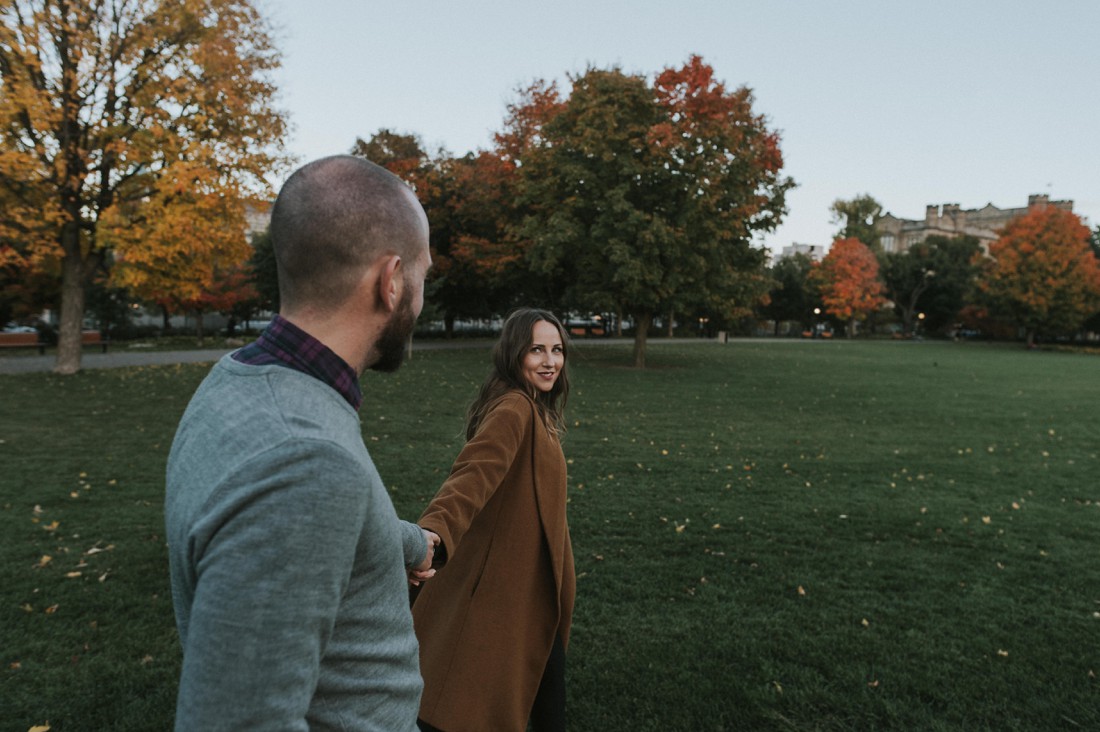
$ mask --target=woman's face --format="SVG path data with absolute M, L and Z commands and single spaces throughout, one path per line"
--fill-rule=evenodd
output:
M 521 370 L 524 380 L 538 391 L 549 392 L 556 382 L 564 365 L 565 359 L 564 349 L 561 336 L 557 328 L 552 323 L 538 320 L 532 328 L 531 341 L 521 363 Z

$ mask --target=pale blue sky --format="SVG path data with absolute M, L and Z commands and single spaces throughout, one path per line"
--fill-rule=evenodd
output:
M 869 192 L 896 216 L 922 219 L 926 203 L 959 203 L 965 208 L 1023 206 L 1032 192 L 1075 201 L 1075 212 L 1100 225 L 1100 1 L 1052 0 L 1048 3 L 1001 0 L 908 1 L 876 0 L 634 1 L 496 2 L 465 0 L 259 0 L 276 25 L 285 65 L 278 75 L 281 101 L 294 127 L 287 149 L 304 160 L 349 150 L 357 136 L 367 138 L 381 127 L 419 135 L 430 149 L 441 145 L 456 155 L 489 146 L 516 88 L 536 78 L 556 79 L 568 89 L 566 75 L 591 65 L 651 74 L 699 53 L 729 87 L 745 85 L 755 91 L 755 106 L 781 134 L 786 171 L 799 185 L 788 197 L 789 215 L 765 243 L 776 250 L 792 242 L 826 244 L 836 231 L 827 209 L 833 200 Z

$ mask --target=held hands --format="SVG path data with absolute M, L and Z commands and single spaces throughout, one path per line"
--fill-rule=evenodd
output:
M 435 575 L 436 570 L 432 568 L 436 549 L 440 545 L 441 541 L 440 537 L 433 532 L 422 528 L 427 544 L 427 553 L 425 559 L 418 565 L 411 568 L 408 573 L 408 580 L 411 586 L 419 586 L 422 581 L 429 579 Z

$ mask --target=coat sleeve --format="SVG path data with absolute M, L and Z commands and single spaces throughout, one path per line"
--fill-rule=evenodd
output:
M 522 446 L 527 443 L 532 425 L 531 406 L 523 396 L 505 396 L 485 417 L 477 432 L 466 444 L 455 461 L 450 474 L 418 521 L 419 525 L 440 535 L 448 561 L 457 554 L 466 531 L 481 510 L 492 497 L 505 478 Z

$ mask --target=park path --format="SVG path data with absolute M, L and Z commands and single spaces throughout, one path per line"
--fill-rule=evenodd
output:
M 114 350 L 107 353 L 84 353 L 82 357 L 82 369 L 92 369 L 213 362 L 236 349 L 225 347 L 213 349 L 169 351 Z M 56 355 L 0 357 L 0 374 L 38 373 L 51 371 L 56 363 Z M 459 339 L 450 341 L 443 340 L 413 341 L 413 351 L 470 348 L 490 348 L 494 341 L 487 339 Z M 574 339 L 574 346 L 582 349 L 591 346 L 616 345 L 631 345 L 633 340 L 625 338 Z M 823 341 L 787 338 L 738 338 L 729 340 L 728 344 L 747 343 L 818 343 Z M 651 346 L 692 343 L 715 343 L 719 341 L 690 338 L 650 338 L 647 343 Z

